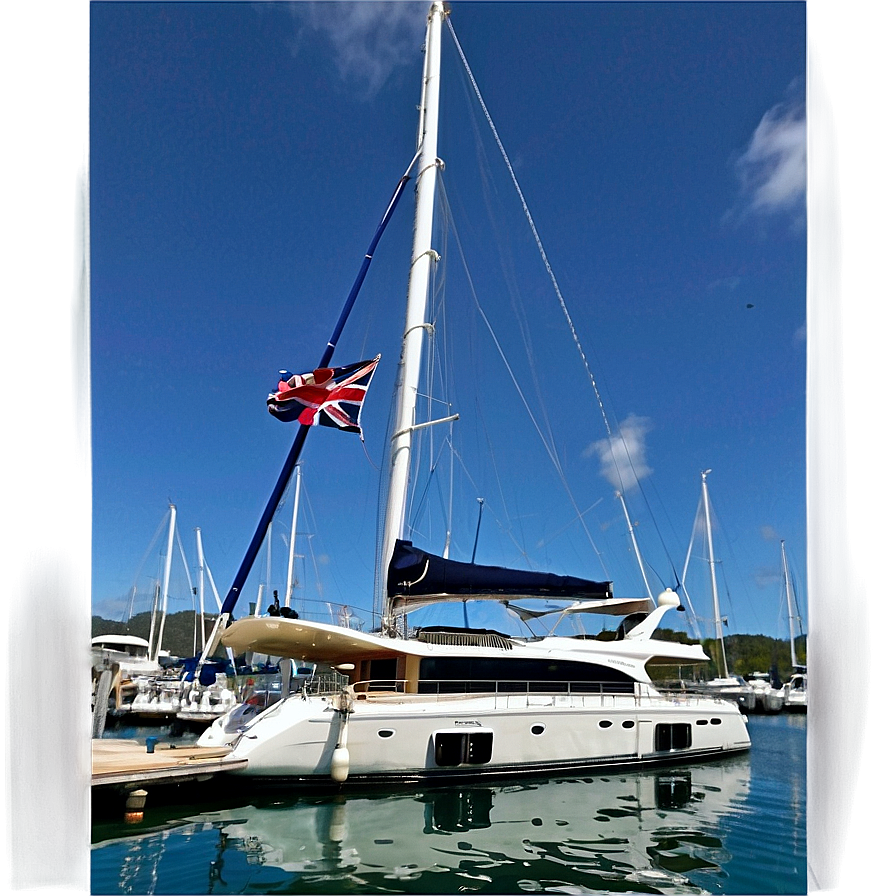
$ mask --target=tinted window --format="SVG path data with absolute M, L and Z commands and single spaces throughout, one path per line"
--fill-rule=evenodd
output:
M 473 764 L 483 764 L 490 761 L 492 752 L 493 732 L 441 732 L 435 734 L 435 763 L 440 766 L 455 766 Z
M 635 681 L 619 669 L 565 660 L 501 657 L 476 658 L 456 657 L 431 657 L 421 659 L 419 689 L 422 694 L 437 691 L 454 692 L 495 691 L 506 692 L 540 691 L 555 692 L 560 684 L 565 691 L 567 682 L 573 692 L 633 693 Z
M 656 724 L 655 733 L 655 751 L 660 752 L 681 749 L 688 749 L 691 745 L 691 725 L 686 723 L 669 724 L 665 723 Z

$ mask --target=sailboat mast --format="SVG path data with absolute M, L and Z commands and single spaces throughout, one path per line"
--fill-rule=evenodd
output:
M 797 667 L 797 658 L 795 644 L 794 615 L 794 611 L 792 595 L 792 585 L 790 581 L 789 570 L 786 558 L 784 540 L 781 541 L 782 562 L 783 566 L 785 590 L 787 600 L 790 640 L 792 669 Z
M 406 514 L 406 496 L 410 472 L 411 433 L 415 425 L 415 411 L 420 373 L 430 274 L 437 257 L 431 246 L 432 237 L 437 166 L 441 164 L 437 156 L 437 137 L 439 102 L 441 43 L 441 27 L 445 11 L 443 3 L 436 1 L 431 6 L 428 21 L 418 132 L 419 156 L 417 174 L 415 222 L 408 287 L 406 321 L 398 374 L 396 428 L 391 440 L 389 486 L 385 512 L 381 559 L 381 593 L 383 630 L 391 629 L 392 617 L 386 582 L 388 566 L 397 540 L 402 538 Z
M 713 601 L 715 632 L 719 644 L 721 657 L 722 673 L 721 677 L 729 678 L 722 627 L 715 568 L 715 563 L 709 505 L 708 489 L 706 479 L 711 470 L 701 472 L 703 498 L 707 536 Z
M 293 586 L 294 561 L 295 553 L 295 542 L 301 481 L 301 462 L 296 464 L 295 473 L 295 481 L 294 500 L 290 534 L 286 592 L 284 602 L 285 607 L 290 607 Z
M 206 631 L 204 601 L 205 573 L 205 563 L 200 530 L 197 526 L 195 529 L 198 561 L 198 590 L 200 617 L 201 637 L 202 649 L 206 644 Z
M 161 649 L 168 601 L 168 595 L 172 554 L 175 529 L 176 511 L 175 505 L 169 504 L 170 516 L 165 565 L 161 595 L 162 605 L 158 637 L 153 653 L 153 660 L 157 661 Z

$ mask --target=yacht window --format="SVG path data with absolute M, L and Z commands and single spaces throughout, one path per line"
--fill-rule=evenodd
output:
M 369 661 L 368 677 L 371 683 L 370 690 L 393 690 L 398 677 L 397 658 L 391 658 L 389 659 L 374 659 Z
M 626 720 L 622 722 L 622 727 L 626 729 L 631 729 L 635 725 L 634 721 L 630 720 Z
M 436 732 L 434 737 L 435 745 L 435 761 L 438 766 L 482 765 L 490 761 L 492 753 L 493 739 L 493 731 L 477 731 L 475 732 Z
M 378 731 L 378 737 L 385 739 L 392 737 L 395 733 L 395 729 L 382 729 Z
M 718 725 L 722 724 L 722 720 L 719 718 L 711 718 L 711 720 L 710 721 L 712 725 Z
M 661 723 L 656 725 L 655 732 L 655 751 L 660 752 L 689 748 L 691 744 L 691 725 L 687 723 Z
M 543 734 L 545 730 L 545 725 L 537 724 L 532 726 L 531 731 L 532 734 L 537 736 Z
M 634 693 L 634 679 L 620 670 L 610 667 L 568 660 L 522 658 L 512 657 L 425 657 L 420 660 L 419 693 L 466 693 L 483 691 L 555 693 L 559 690 L 575 692 Z
M 704 726 L 710 723 L 708 721 L 707 719 L 703 719 L 701 718 L 696 721 L 697 726 L 698 725 Z
M 604 720 L 599 721 L 599 727 L 604 729 L 608 728 L 612 726 L 612 722 L 608 720 L 604 719 Z

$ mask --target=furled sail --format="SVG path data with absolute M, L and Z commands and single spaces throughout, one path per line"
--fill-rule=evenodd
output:
M 555 598 L 580 599 L 612 599 L 612 581 L 596 582 L 576 577 L 482 565 L 445 559 L 416 548 L 408 540 L 397 540 L 388 571 L 387 587 L 393 613 L 403 613 L 422 606 L 447 601 L 459 601 L 472 599 Z

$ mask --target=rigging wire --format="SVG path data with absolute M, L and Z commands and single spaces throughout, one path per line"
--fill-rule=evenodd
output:
M 127 608 L 125 612 L 126 618 L 122 618 L 122 622 L 126 622 L 133 616 L 133 607 L 137 592 L 137 583 L 141 572 L 149 556 L 156 544 L 168 521 L 170 513 L 170 507 L 161 520 L 138 566 L 135 575 Z
M 444 183 L 439 175 L 438 186 L 442 196 L 448 224 L 455 236 L 461 262 L 475 306 L 493 342 L 501 360 L 522 403 L 553 465 L 575 511 L 593 551 L 600 562 L 605 574 L 609 578 L 602 554 L 595 543 L 590 531 L 584 521 L 584 515 L 580 510 L 566 476 L 555 446 L 550 442 L 536 419 L 531 407 L 492 325 L 479 299 L 467 261 L 464 253 L 447 198 L 444 194 Z
M 508 156 L 467 61 L 449 18 L 446 22 L 473 88 L 513 182 L 546 269 L 587 373 L 600 408 L 608 436 L 612 438 L 612 431 L 602 399 L 563 296 L 546 254 L 540 237 Z
M 545 268 L 591 385 L 607 434 L 607 441 L 620 490 L 625 491 L 614 444 L 621 445 L 631 470 L 635 469 L 628 445 L 621 432 L 614 435 L 607 410 L 569 310 L 548 258 L 527 202 L 520 186 L 514 170 L 453 27 L 449 17 L 446 22 L 466 73 L 512 181 Z M 639 477 L 636 476 L 636 482 L 671 569 L 676 583 L 676 591 L 683 586 L 676 570 Z

